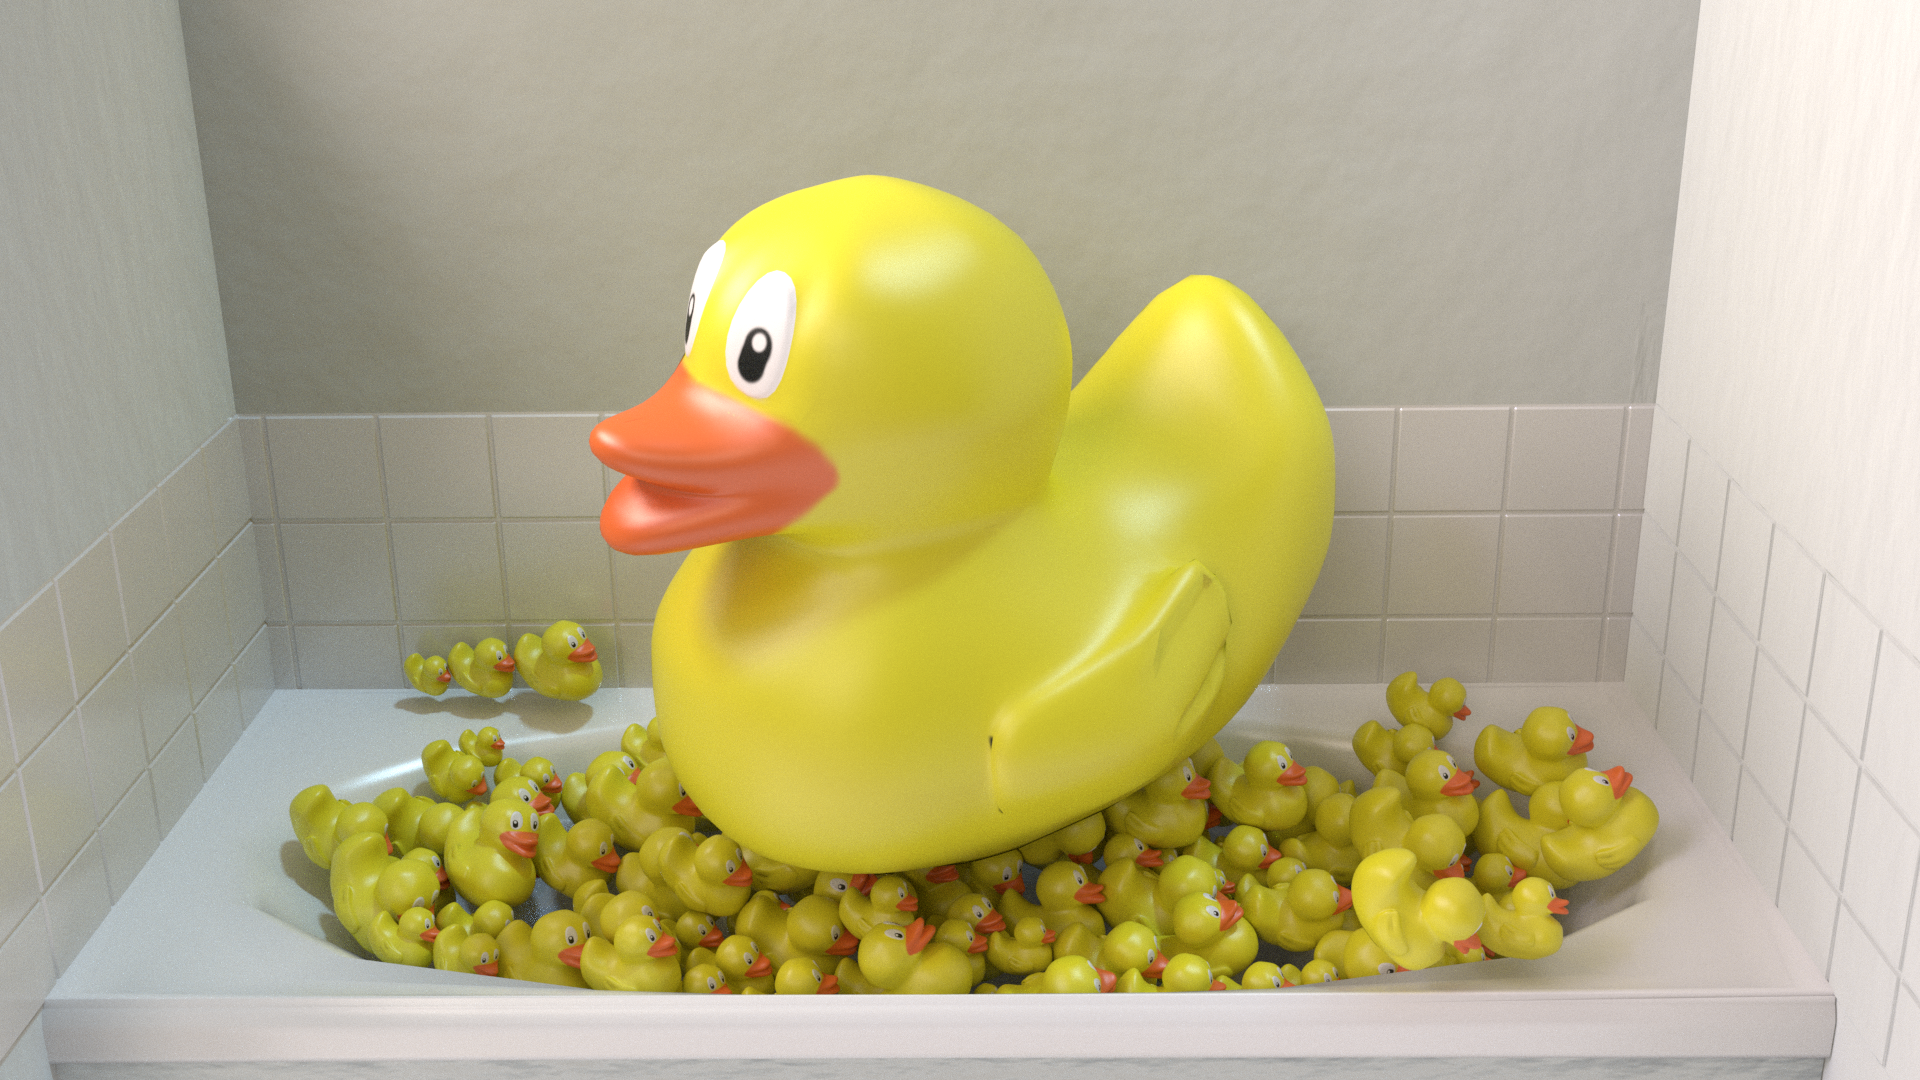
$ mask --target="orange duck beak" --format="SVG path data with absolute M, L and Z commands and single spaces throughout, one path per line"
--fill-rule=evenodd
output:
M 436 940 L 440 933 L 439 928 L 428 928 L 419 935 L 421 940 L 425 942 L 431 943 Z
M 590 436 L 591 451 L 606 465 L 625 475 L 601 511 L 601 532 L 610 546 L 630 554 L 654 554 L 683 550 L 777 532 L 809 510 L 837 485 L 837 469 L 815 445 L 784 425 L 722 393 L 700 384 L 681 364 L 659 391 L 642 403 L 597 425 Z
M 561 950 L 557 954 L 557 959 L 571 967 L 580 968 L 584 945 L 575 945 Z
M 989 934 L 1005 930 L 1007 925 L 1004 919 L 996 909 L 990 912 L 975 924 L 975 930 Z
M 1352 895 L 1350 889 L 1344 886 L 1337 886 L 1337 898 L 1336 913 L 1344 912 L 1352 907 Z
M 1549 902 L 1548 909 L 1549 913 L 1556 915 L 1563 915 L 1569 913 L 1569 902 L 1565 897 L 1555 897 Z
M 1077 889 L 1074 895 L 1074 899 L 1081 904 L 1098 904 L 1106 902 L 1104 886 L 1097 882 L 1090 882 Z
M 1211 792 L 1211 781 L 1204 777 L 1197 777 L 1182 789 L 1181 793 L 1184 798 L 1192 800 L 1201 800 L 1210 798 Z
M 1240 904 L 1228 897 L 1219 897 L 1222 913 L 1220 921 L 1223 932 L 1231 929 L 1243 916 L 1244 910 Z
M 658 959 L 677 955 L 679 947 L 677 938 L 669 934 L 664 934 L 648 948 L 647 955 L 652 958 Z
M 927 871 L 926 878 L 930 883 L 941 884 L 957 881 L 959 877 L 958 866 L 953 863 L 934 867 Z
M 970 933 L 967 952 L 971 955 L 987 952 L 990 946 L 989 939 L 976 933 Z
M 582 644 L 568 654 L 569 660 L 576 663 L 590 663 L 597 660 L 597 651 L 590 640 L 583 640 Z
M 1591 731 L 1575 724 L 1576 736 L 1567 753 L 1569 757 L 1590 752 L 1594 746 L 1594 735 Z
M 619 870 L 621 862 L 621 856 L 616 852 L 611 851 L 594 860 L 591 864 L 593 868 L 604 873 L 613 873 Z
M 495 750 L 503 750 L 506 745 L 503 738 L 496 737 L 491 744 L 491 748 Z
M 1161 977 L 1169 961 L 1169 957 L 1156 955 L 1142 974 L 1147 978 L 1156 980 Z
M 815 993 L 820 994 L 837 994 L 839 987 L 839 981 L 836 974 L 826 974 Z
M 1461 770 L 1453 775 L 1441 788 L 1441 793 L 1446 796 L 1455 797 L 1469 794 L 1476 790 L 1481 783 L 1475 776 L 1473 770 Z
M 1603 773 L 1608 777 L 1615 799 L 1623 798 L 1626 791 L 1631 786 L 1633 777 L 1623 766 L 1614 766 Z
M 550 795 L 557 794 L 562 790 L 563 784 L 557 774 L 551 775 L 545 781 L 540 784 L 540 790 L 544 793 Z
M 1156 848 L 1149 848 L 1142 852 L 1134 859 L 1136 866 L 1150 869 L 1159 868 L 1164 865 L 1164 859 L 1162 851 Z
M 511 656 L 501 656 L 503 657 L 492 666 L 494 670 L 502 672 L 513 672 L 517 670 L 517 661 Z M 500 745 L 495 748 L 502 748 Z
M 717 948 L 725 939 L 725 935 L 718 927 L 714 927 L 700 939 L 699 945 L 708 949 Z
M 723 879 L 724 884 L 735 887 L 744 887 L 752 884 L 752 872 L 751 867 L 743 863 L 738 869 Z
M 474 973 L 488 976 L 498 976 L 498 961 L 489 961 L 484 963 L 474 965 L 473 970 Z
M 1472 714 L 1472 710 L 1464 706 L 1452 714 L 1451 714 L 1455 720 L 1464 720 Z
M 840 938 L 835 941 L 827 950 L 827 955 L 842 957 L 848 957 L 856 954 L 860 944 L 860 940 L 849 932 L 843 932 Z
M 536 813 L 545 815 L 553 812 L 553 802 L 543 794 L 536 793 L 531 804 Z
M 1275 779 L 1277 783 L 1284 786 L 1303 786 L 1306 782 L 1306 771 L 1305 766 L 1298 762 L 1294 762 Z
M 756 958 L 753 964 L 746 968 L 744 974 L 750 978 L 758 978 L 768 975 L 773 969 L 771 960 L 763 954 Z
M 537 851 L 538 834 L 530 831 L 507 831 L 499 834 L 500 846 L 513 853 L 528 858 L 533 857 Z
M 443 683 L 450 683 L 452 680 L 452 673 L 447 670 L 442 670 L 436 677 L 437 681 Z
M 698 817 L 702 816 L 701 812 L 690 796 L 685 796 L 676 802 L 671 809 L 676 814 L 689 817 Z

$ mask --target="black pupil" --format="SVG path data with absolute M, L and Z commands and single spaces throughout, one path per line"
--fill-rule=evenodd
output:
M 771 356 L 771 336 L 765 329 L 756 327 L 745 338 L 738 357 L 738 369 L 741 376 L 746 382 L 757 382 L 763 375 Z

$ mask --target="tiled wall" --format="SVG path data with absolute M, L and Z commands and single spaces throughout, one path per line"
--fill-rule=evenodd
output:
M 1853 1060 L 1878 1076 L 1920 1075 L 1920 907 L 1914 903 L 1920 852 L 1920 668 L 1912 644 L 1896 640 L 1666 415 L 1655 410 L 1646 490 L 1646 515 L 1635 587 L 1627 680 L 1756 875 L 1834 986 L 1841 1011 L 1835 1063 Z
M 0 702 L 9 742 L 0 751 L 0 1020 L 0 1047 L 12 1046 L 34 1017 L 58 973 L 68 965 L 274 689 L 238 427 L 230 421 L 0 627 Z
M 598 534 L 598 513 L 615 478 L 584 450 L 595 414 L 241 417 L 272 650 L 283 687 L 402 687 L 401 660 L 407 653 L 443 654 L 455 641 L 538 630 L 562 617 L 583 623 L 600 648 L 611 682 L 648 686 L 651 616 L 680 556 L 634 557 L 610 552 Z M 1409 668 L 1476 681 L 1621 679 L 1650 406 L 1330 410 L 1339 464 L 1334 538 L 1326 569 L 1273 677 L 1294 682 L 1374 682 Z

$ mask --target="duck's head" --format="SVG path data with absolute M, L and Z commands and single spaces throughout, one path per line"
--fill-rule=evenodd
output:
M 620 855 L 614 850 L 612 828 L 600 819 L 586 818 L 577 823 L 567 832 L 566 849 L 570 858 L 603 873 L 614 873 L 619 869 Z
M 1262 741 L 1249 750 L 1245 760 L 1245 768 L 1247 776 L 1263 784 L 1286 786 L 1304 786 L 1307 781 L 1306 767 L 1298 762 L 1284 743 L 1273 741 Z
M 532 858 L 537 848 L 537 816 L 531 808 L 512 799 L 504 802 L 488 804 L 481 816 L 480 831 L 482 843 L 491 842 L 501 850 L 523 858 Z
M 677 919 L 674 929 L 675 936 L 696 946 L 711 949 L 717 948 L 724 940 L 725 936 L 717 927 L 712 916 L 702 912 L 688 910 Z
M 634 554 L 673 551 L 778 532 L 805 542 L 838 547 L 890 545 L 948 534 L 1017 510 L 1036 498 L 1047 480 L 1064 420 L 1072 367 L 1066 323 L 1046 274 L 1022 241 L 991 215 L 951 195 L 900 179 L 865 175 L 808 188 L 771 201 L 743 217 L 701 258 L 688 299 L 683 362 L 655 396 L 595 428 L 591 448 L 604 463 L 625 474 L 602 513 L 602 531 L 611 547 Z
M 435 875 L 439 886 L 443 889 L 449 884 L 449 878 L 444 868 L 444 864 L 440 855 L 430 849 L 421 847 L 410 850 L 402 857 L 404 861 L 414 861 L 423 863 L 430 867 Z
M 996 895 L 1003 895 L 1009 891 L 1024 893 L 1024 880 L 1020 872 L 1021 856 L 1017 849 L 982 858 L 967 865 L 967 871 L 976 885 L 994 891 Z
M 1459 861 L 1465 849 L 1466 837 L 1459 824 L 1447 815 L 1436 813 L 1421 816 L 1413 820 L 1402 841 L 1403 846 L 1413 852 L 1421 868 L 1430 873 L 1439 874 Z
M 1315 920 L 1326 919 L 1351 907 L 1351 892 L 1341 885 L 1325 870 L 1309 869 L 1297 876 L 1288 891 L 1286 902 L 1303 918 Z
M 483 664 L 497 672 L 510 673 L 517 670 L 517 664 L 507 644 L 499 638 L 488 638 L 482 640 L 475 648 L 475 662 Z
M 434 909 L 433 902 L 442 887 L 434 866 L 420 860 L 398 859 L 388 864 L 380 873 L 375 886 L 375 897 L 380 906 L 397 919 L 411 909 L 420 908 L 431 914 Z
M 799 899 L 788 913 L 787 928 L 789 937 L 795 946 L 810 953 L 841 957 L 852 956 L 859 946 L 859 939 L 846 930 L 839 919 L 837 901 L 826 895 L 813 895 Z
M 1043 869 L 1036 881 L 1036 897 L 1041 906 L 1050 910 L 1067 910 L 1079 905 L 1104 903 L 1107 899 L 1102 885 L 1093 881 L 1090 868 L 1069 860 L 1060 860 Z
M 557 660 L 563 658 L 573 664 L 591 664 L 597 660 L 597 650 L 584 629 L 578 623 L 562 620 L 551 624 L 542 634 L 542 656 Z
M 858 950 L 858 961 L 862 971 L 876 982 L 886 984 L 905 979 L 920 962 L 925 949 L 935 938 L 937 931 L 923 920 L 917 919 L 907 926 L 882 924 L 861 941 Z
M 1170 905 L 1181 897 L 1195 893 L 1209 893 L 1214 891 L 1220 879 L 1220 873 L 1217 868 L 1196 856 L 1180 855 L 1174 859 L 1162 870 L 1156 886 L 1158 894 L 1162 900 Z
M 1598 827 L 1612 818 L 1632 784 L 1632 775 L 1619 765 L 1603 771 L 1582 768 L 1570 774 L 1561 782 L 1560 795 L 1561 806 L 1571 823 L 1588 828 Z
M 1559 897 L 1551 884 L 1541 878 L 1533 877 L 1521 881 L 1514 886 L 1511 899 L 1514 910 L 1521 915 L 1539 915 L 1546 914 L 1559 915 L 1568 913 L 1568 902 L 1563 898 Z
M 1593 733 L 1574 722 L 1566 710 L 1555 707 L 1540 707 L 1533 710 L 1523 723 L 1519 732 L 1524 746 L 1530 755 L 1538 759 L 1548 760 L 1588 753 L 1593 747 Z
M 1041 975 L 1040 990 L 1044 993 L 1109 993 L 1116 984 L 1116 977 L 1112 972 L 1096 967 L 1086 957 L 1071 954 L 1054 960 Z
M 1483 893 L 1512 889 L 1527 876 L 1525 870 L 1512 862 L 1508 856 L 1497 852 L 1481 854 L 1474 865 L 1471 879 Z
M 716 964 L 735 981 L 766 976 L 773 973 L 772 961 L 763 954 L 752 937 L 740 933 L 727 936 L 716 950 Z
M 737 888 L 746 888 L 752 884 L 752 871 L 746 862 L 737 843 L 720 834 L 703 839 L 695 851 L 693 864 L 697 874 L 708 883 Z
M 513 776 L 496 784 L 490 797 L 490 803 L 508 800 L 517 801 L 539 815 L 550 815 L 554 807 L 551 800 L 541 791 L 538 782 L 523 774 Z
M 1432 799 L 1470 795 L 1480 785 L 1472 770 L 1461 769 L 1451 754 L 1436 748 L 1422 751 L 1409 762 L 1405 776 L 1408 787 L 1421 798 Z
M 1282 858 L 1282 854 L 1270 845 L 1264 832 L 1255 826 L 1237 825 L 1221 841 L 1222 856 L 1238 864 L 1264 870 Z
M 990 947 L 990 939 L 986 934 L 977 932 L 973 926 L 960 919 L 949 919 L 939 925 L 935 939 L 970 955 L 985 953 Z
M 1205 800 L 1211 797 L 1211 783 L 1207 778 L 1199 776 L 1190 759 L 1183 759 L 1170 770 L 1151 781 L 1142 791 L 1149 801 L 1159 803 L 1172 803 L 1181 800 Z
M 676 938 L 665 930 L 654 917 L 636 914 L 620 925 L 613 940 L 617 952 L 624 962 L 637 964 L 649 960 L 663 960 L 678 957 L 679 944 Z
M 1164 865 L 1164 853 L 1159 849 L 1150 847 L 1132 834 L 1121 832 L 1108 839 L 1103 850 L 1103 856 L 1109 868 L 1121 861 L 1131 859 L 1141 869 L 1157 869 Z
M 1102 958 L 1113 968 L 1139 970 L 1147 979 L 1158 979 L 1166 966 L 1167 958 L 1159 953 L 1157 937 L 1151 929 L 1141 923 L 1129 920 L 1115 925 L 1106 936 L 1101 951 Z
M 835 975 L 823 973 L 815 960 L 805 957 L 792 957 L 782 964 L 775 977 L 775 994 L 832 994 L 838 992 L 838 981 Z

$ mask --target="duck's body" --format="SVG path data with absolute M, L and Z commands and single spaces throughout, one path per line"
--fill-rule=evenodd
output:
M 1463 720 L 1472 714 L 1465 704 L 1466 690 L 1460 682 L 1451 678 L 1436 679 L 1426 690 L 1419 686 L 1417 672 L 1407 670 L 1388 683 L 1386 702 L 1392 715 L 1403 725 L 1417 724 L 1428 728 L 1436 739 L 1445 737 L 1456 720 Z
M 1208 825 L 1212 782 L 1197 772 L 1190 759 L 1183 759 L 1139 790 L 1109 805 L 1104 812 L 1111 832 L 1129 834 L 1148 844 L 1169 849 L 1187 847 L 1200 838 Z
M 383 962 L 422 967 L 432 966 L 434 957 L 433 946 L 439 934 L 431 908 L 409 908 L 397 919 L 385 910 L 377 913 L 367 935 L 371 952 Z
M 1531 874 L 1547 871 L 1541 862 L 1540 843 L 1544 837 L 1569 824 L 1560 804 L 1561 781 L 1542 785 L 1529 797 L 1527 814 L 1523 816 L 1513 807 L 1505 789 L 1496 789 L 1481 804 L 1479 821 L 1473 834 L 1475 846 L 1481 853 L 1498 852 L 1507 856 L 1515 865 Z M 1563 879 L 1560 885 L 1570 884 Z
M 1603 773 L 1583 768 L 1572 773 L 1560 782 L 1560 802 L 1570 824 L 1540 839 L 1541 864 L 1533 870 L 1553 883 L 1556 875 L 1567 883 L 1599 879 L 1621 868 L 1643 849 L 1657 830 L 1659 815 L 1653 801 L 1632 784 L 1632 775 L 1618 765 Z
M 506 745 L 497 728 L 488 725 L 476 731 L 469 729 L 462 732 L 458 741 L 461 751 L 476 758 L 487 768 L 496 768 L 503 760 L 502 752 Z
M 504 641 L 496 638 L 486 638 L 475 647 L 459 641 L 450 652 L 446 663 L 454 679 L 465 689 L 474 694 L 490 698 L 501 698 L 512 689 L 516 664 Z
M 600 881 L 604 886 L 619 867 L 620 857 L 612 848 L 612 829 L 603 822 L 590 818 L 580 821 L 569 830 L 556 815 L 549 814 L 540 820 L 534 866 L 540 878 L 557 891 L 572 899 L 580 887 L 590 881 Z
M 1558 897 L 1549 883 L 1537 878 L 1519 881 L 1504 902 L 1489 894 L 1483 894 L 1484 920 L 1478 935 L 1485 946 L 1501 956 L 1529 959 L 1541 958 L 1557 952 L 1563 942 L 1563 930 L 1554 915 L 1567 913 L 1567 901 Z
M 595 452 L 628 476 L 609 500 L 602 531 L 617 548 L 638 553 L 693 547 L 656 613 L 654 680 L 665 744 L 698 802 L 753 849 L 792 863 L 878 872 L 979 858 L 1063 827 L 1136 789 L 1201 746 L 1234 713 L 1271 663 L 1317 574 L 1331 525 L 1331 442 L 1322 406 L 1287 342 L 1244 293 L 1217 279 L 1192 277 L 1157 297 L 1073 392 L 1066 323 L 1043 271 L 1018 238 L 977 208 L 933 190 L 889 178 L 861 177 L 796 192 L 748 214 L 705 259 L 690 312 L 688 357 L 659 396 L 595 429 Z M 733 351 L 762 347 L 748 370 Z M 757 454 L 733 453 L 744 431 Z
M 1434 733 L 1429 727 L 1416 724 L 1390 730 L 1375 720 L 1368 720 L 1357 729 L 1352 738 L 1353 750 L 1365 768 L 1373 774 L 1388 768 L 1405 773 L 1408 763 L 1417 754 L 1434 746 Z
M 1398 967 L 1415 970 L 1432 966 L 1442 960 L 1446 943 L 1467 939 L 1477 932 L 1485 916 L 1481 895 L 1471 882 L 1461 877 L 1442 878 L 1423 890 L 1413 882 L 1418 866 L 1414 853 L 1404 848 L 1392 848 L 1367 857 L 1355 873 L 1352 895 L 1353 905 L 1364 930 Z
M 580 968 L 582 979 L 589 987 L 600 990 L 672 992 L 681 990 L 683 975 L 680 965 L 678 941 L 649 916 L 635 916 L 622 923 L 611 940 L 596 935 L 586 939 L 582 950 Z
M 1430 749 L 1415 755 L 1405 773 L 1409 794 L 1406 809 L 1416 817 L 1434 813 L 1445 814 L 1459 825 L 1463 833 L 1471 834 L 1477 826 L 1480 806 L 1473 794 L 1480 783 L 1471 770 L 1460 769 L 1450 754 L 1437 749 Z
M 1247 922 L 1252 925 L 1263 940 L 1290 951 L 1311 951 L 1326 934 L 1341 928 L 1344 912 L 1351 907 L 1351 893 L 1324 870 L 1307 869 L 1290 881 L 1271 888 L 1261 884 L 1249 875 L 1240 881 L 1235 900 L 1244 907 Z
M 1173 914 L 1174 937 L 1179 944 L 1168 947 L 1176 955 L 1190 953 L 1199 955 L 1206 959 L 1216 979 L 1238 976 L 1256 957 L 1261 942 L 1255 928 L 1245 920 L 1242 907 L 1229 896 L 1210 894 L 1191 894 L 1178 901 Z
M 475 797 L 487 794 L 489 789 L 485 777 L 485 767 L 478 758 L 455 748 L 445 739 L 434 741 L 423 748 L 421 756 L 423 768 L 433 789 L 442 799 L 458 804 L 464 804 Z
M 1304 820 L 1309 810 L 1305 767 L 1298 762 L 1286 744 L 1265 740 L 1249 750 L 1243 764 L 1222 756 L 1209 775 L 1211 800 L 1227 820 L 1265 830 L 1285 831 Z
M 858 952 L 858 968 L 868 981 L 885 991 L 904 994 L 965 994 L 973 988 L 972 964 L 968 954 L 949 944 L 936 940 L 937 931 L 922 920 L 916 919 L 905 926 L 883 924 L 861 942 Z
M 445 692 L 452 679 L 447 659 L 439 656 L 425 657 L 417 652 L 408 656 L 404 663 L 404 670 L 409 682 L 419 691 L 436 697 Z
M 1025 975 L 1043 971 L 1054 959 L 1055 932 L 1047 928 L 1042 919 L 1031 917 L 1020 920 L 1010 931 L 993 932 L 988 940 L 986 958 L 996 971 L 1008 974 Z
M 588 933 L 584 917 L 570 910 L 556 910 L 543 915 L 532 926 L 516 918 L 498 936 L 501 975 L 508 978 L 582 988 L 587 986 L 580 969 L 581 959 Z
M 513 907 L 523 903 L 531 895 L 536 871 L 531 857 L 537 853 L 538 837 L 532 811 L 515 801 L 468 807 L 449 829 L 444 853 L 446 870 L 460 895 L 475 905 L 497 899 Z
M 1478 769 L 1500 786 L 1529 796 L 1542 784 L 1558 781 L 1586 765 L 1587 753 L 1594 747 L 1593 732 L 1575 723 L 1564 709 L 1544 705 L 1531 711 L 1518 730 L 1509 731 L 1490 724 L 1477 735 L 1473 752 Z

